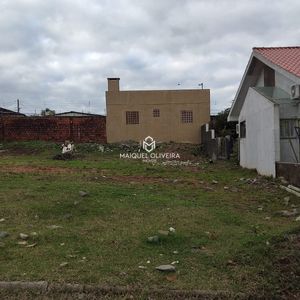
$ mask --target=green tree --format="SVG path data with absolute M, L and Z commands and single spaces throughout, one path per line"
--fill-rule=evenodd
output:
M 226 108 L 226 109 L 220 112 L 213 118 L 212 123 L 212 128 L 214 128 L 217 136 L 221 137 L 222 136 L 231 135 L 235 136 L 236 134 L 236 123 L 238 122 L 228 122 L 227 119 L 228 116 L 230 111 L 230 108 Z
M 41 111 L 41 116 L 51 116 L 55 115 L 55 110 L 52 110 L 48 108 L 45 109 Z

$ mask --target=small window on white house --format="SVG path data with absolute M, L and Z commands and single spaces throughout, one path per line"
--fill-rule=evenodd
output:
M 240 138 L 246 138 L 246 121 L 242 121 L 241 123 L 240 121 L 240 127 L 239 125 L 240 129 L 239 127 L 240 133 Z
M 295 138 L 297 137 L 296 128 L 299 128 L 300 126 L 300 120 L 294 119 L 284 119 L 280 120 L 280 138 Z

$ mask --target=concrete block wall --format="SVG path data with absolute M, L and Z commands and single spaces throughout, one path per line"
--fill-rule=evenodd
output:
M 204 153 L 212 159 L 214 160 L 219 159 L 228 159 L 230 155 L 229 151 L 228 146 L 229 141 L 226 138 L 222 137 L 216 137 L 215 135 L 215 131 L 214 129 L 210 129 L 210 124 L 208 123 L 201 126 L 201 137 L 202 145 Z
M 295 186 L 300 187 L 300 163 L 294 164 L 296 163 L 277 162 L 276 163 L 276 176 L 279 177 L 283 177 L 290 183 Z

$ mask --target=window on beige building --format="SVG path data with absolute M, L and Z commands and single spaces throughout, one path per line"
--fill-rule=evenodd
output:
M 153 109 L 153 117 L 160 117 L 160 110 L 158 109 Z
M 181 122 L 184 123 L 193 123 L 193 111 L 190 111 L 184 110 L 182 111 L 181 112 Z
M 139 124 L 139 112 L 137 111 L 127 111 L 126 114 L 126 124 Z

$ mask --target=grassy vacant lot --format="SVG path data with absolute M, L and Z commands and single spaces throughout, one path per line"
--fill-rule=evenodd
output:
M 296 293 L 298 289 L 299 268 L 295 272 L 293 263 L 299 259 L 299 240 L 294 241 L 292 247 L 286 243 L 294 238 L 299 230 L 299 223 L 293 218 L 279 216 L 275 212 L 299 205 L 300 199 L 281 190 L 278 182 L 272 179 L 260 177 L 253 171 L 242 169 L 231 162 L 219 162 L 210 164 L 203 158 L 190 155 L 191 149 L 179 150 L 185 158 L 193 158 L 195 164 L 187 166 L 166 166 L 159 164 L 153 165 L 140 161 L 119 159 L 119 150 L 106 153 L 99 152 L 96 147 L 83 145 L 79 147 L 80 157 L 70 161 L 52 160 L 53 155 L 59 152 L 58 145 L 47 143 L 9 143 L 1 146 L 8 151 L 0 153 L 0 231 L 8 232 L 9 236 L 0 240 L 0 280 L 45 280 L 49 281 L 115 285 L 149 288 L 221 290 L 272 295 L 283 291 Z M 158 244 L 147 243 L 147 238 L 157 234 L 158 230 L 167 230 L 173 226 L 177 232 L 170 236 L 163 236 Z M 162 264 L 169 264 L 178 260 L 175 274 L 162 274 L 154 268 Z M 20 245 L 19 233 L 29 234 L 28 245 Z M 287 267 L 289 280 L 285 280 L 283 269 Z M 89 194 L 83 198 L 78 191 L 85 191 Z M 288 206 L 283 202 L 286 196 L 290 197 Z M 286 256 L 290 259 L 282 262 Z

